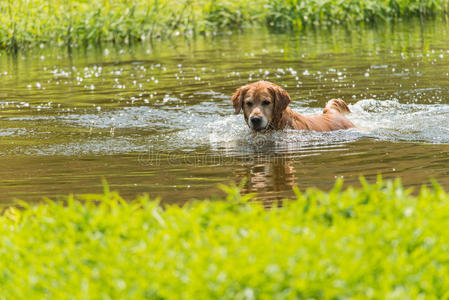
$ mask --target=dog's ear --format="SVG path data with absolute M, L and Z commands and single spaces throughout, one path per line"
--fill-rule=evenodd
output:
M 278 122 L 281 119 L 283 111 L 286 109 L 289 104 L 291 100 L 290 96 L 289 95 L 285 90 L 280 87 L 276 85 L 271 86 L 269 90 L 271 94 L 274 101 L 273 120 L 274 122 Z
M 247 91 L 248 91 L 248 86 L 242 86 L 234 92 L 234 93 L 231 100 L 232 100 L 233 106 L 235 110 L 235 114 L 239 114 L 242 108 L 243 102 L 243 100 Z

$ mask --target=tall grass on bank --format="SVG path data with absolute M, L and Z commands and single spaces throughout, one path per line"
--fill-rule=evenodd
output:
M 448 260 L 449 230 L 449 196 L 436 184 L 432 189 L 424 188 L 414 197 L 397 182 L 379 182 L 372 185 L 362 181 L 362 188 L 342 190 L 340 181 L 330 193 L 312 189 L 302 193 L 296 190 L 297 200 L 284 203 L 286 207 L 267 210 L 257 203 L 246 204 L 237 187 L 225 187 L 228 193 L 226 201 L 213 201 L 194 202 L 181 207 L 169 206 L 164 209 L 156 202 L 144 197 L 132 202 L 126 202 L 115 193 L 105 188 L 104 195 L 85 196 L 83 202 L 69 198 L 66 203 L 50 202 L 20 209 L 8 208 L 0 218 L 0 299 L 219 299 L 447 299 L 449 295 L 449 267 Z
M 177 1 L 161 0 L 104 0 L 98 1 L 76 0 L 55 0 L 51 1 L 31 0 L 2 0 L 0 4 L 0 48 L 6 48 L 15 51 L 20 48 L 41 43 L 54 42 L 61 45 L 85 45 L 93 43 L 108 42 L 130 43 L 158 37 L 182 34 L 210 33 L 256 25 L 282 29 L 289 28 L 300 28 L 309 25 L 353 23 L 416 17 L 425 17 L 446 14 L 449 10 L 449 0 L 270 0 L 239 1 L 235 0 L 181 0 Z

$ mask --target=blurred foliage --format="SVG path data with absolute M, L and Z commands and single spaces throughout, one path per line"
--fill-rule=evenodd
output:
M 424 17 L 446 14 L 449 10 L 449 0 L 263 0 L 247 1 L 225 0 L 181 0 L 177 1 L 159 0 L 105 0 L 97 1 L 75 0 L 55 0 L 51 1 L 31 0 L 5 0 L 0 3 L 0 47 L 16 51 L 20 48 L 41 43 L 55 42 L 60 45 L 74 46 L 105 42 L 131 43 L 157 37 L 167 37 L 175 35 L 214 34 L 222 31 L 258 25 L 279 29 L 294 28 L 302 28 L 308 25 L 351 24 L 359 22 L 374 22 L 382 20 L 394 20 L 419 16 Z
M 436 184 L 431 188 L 423 187 L 415 197 L 398 182 L 383 182 L 380 177 L 376 184 L 369 184 L 362 179 L 362 188 L 342 190 L 340 180 L 330 192 L 311 189 L 303 193 L 295 189 L 297 201 L 286 201 L 283 208 L 264 209 L 261 204 L 248 202 L 252 196 L 240 196 L 240 186 L 221 186 L 228 194 L 226 201 L 203 201 L 191 202 L 183 207 L 173 206 L 162 207 L 146 196 L 128 203 L 105 186 L 104 194 L 82 196 L 77 200 L 70 196 L 66 202 L 52 202 L 31 206 L 22 202 L 23 208 L 7 208 L 0 218 L 0 299 L 142 299 L 343 299 L 447 299 L 449 288 L 448 244 L 449 196 Z

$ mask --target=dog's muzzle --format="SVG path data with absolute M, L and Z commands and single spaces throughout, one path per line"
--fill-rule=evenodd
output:
M 261 116 L 251 116 L 249 120 L 249 124 L 251 128 L 252 129 L 256 131 L 261 131 L 265 129 L 267 125 L 268 122 L 267 122 L 266 118 L 265 118 Z

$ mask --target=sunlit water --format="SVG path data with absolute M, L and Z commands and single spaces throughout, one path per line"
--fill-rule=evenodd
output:
M 387 178 L 401 177 L 405 185 L 422 185 L 434 178 L 448 189 L 449 134 L 449 25 L 441 22 L 420 23 L 384 26 L 351 31 L 336 29 L 329 31 L 308 31 L 304 33 L 274 34 L 260 30 L 188 41 L 182 39 L 128 47 L 116 47 L 109 45 L 99 48 L 72 50 L 46 47 L 13 57 L 1 52 L 0 59 L 0 191 L 3 204 L 17 198 L 33 201 L 45 196 L 56 197 L 70 193 L 87 193 L 100 192 L 102 178 L 128 199 L 143 193 L 162 197 L 163 201 L 180 203 L 193 198 L 200 199 L 221 194 L 216 183 L 240 182 L 246 178 L 245 192 L 258 192 L 258 198 L 268 204 L 285 197 L 293 197 L 292 186 L 331 188 L 336 177 L 344 177 L 346 184 L 357 185 L 360 174 L 373 181 L 378 173 Z M 251 134 L 245 124 L 242 115 L 234 115 L 229 95 L 239 86 L 261 79 L 272 81 L 284 87 L 291 94 L 293 110 L 304 114 L 321 112 L 327 100 L 337 97 L 345 99 L 353 113 L 349 116 L 358 129 L 325 133 L 286 130 L 269 134 Z

